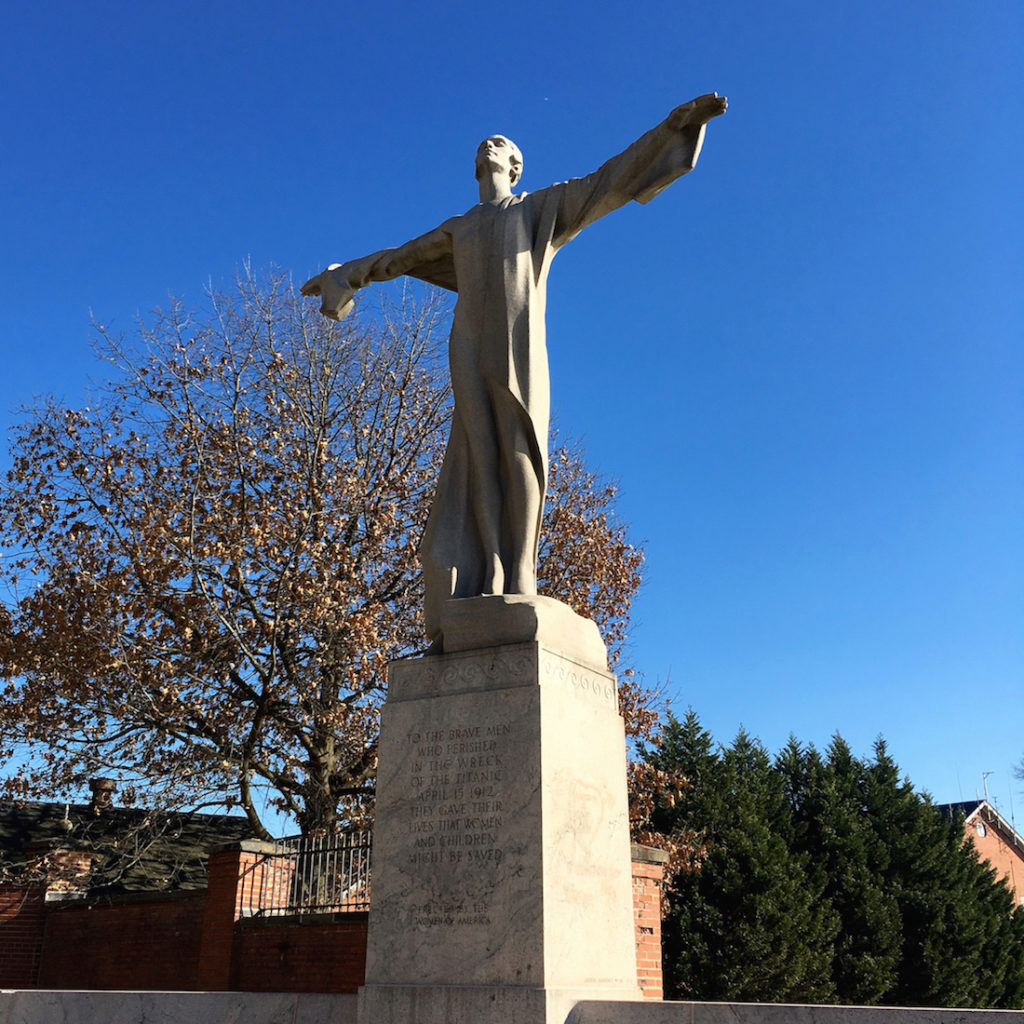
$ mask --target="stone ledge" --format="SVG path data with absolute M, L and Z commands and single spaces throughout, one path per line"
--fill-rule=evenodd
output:
M 136 1024 L 143 1019 L 149 1024 L 179 1024 L 184 1020 L 201 1021 L 206 1024 L 282 1024 L 357 1024 L 357 996 L 349 995 L 225 992 L 105 992 L 97 991 L 0 991 L 0 1024 Z M 1023 1011 L 814 1005 L 585 1000 L 576 1003 L 566 1019 L 566 1024 L 1024 1024 Z M 526 1016 L 543 1019 L 529 1003 L 528 990 L 508 990 L 508 1007 L 527 1011 Z M 509 1016 L 506 1024 L 518 1024 Z M 360 1024 L 379 1024 L 371 1020 Z
M 182 1020 L 206 1024 L 297 1024 L 357 1024 L 357 997 L 353 995 L 334 995 L 278 993 L 213 992 L 80 991 L 33 990 L 29 991 L 0 991 L 0 1024 L 140 1024 L 181 1024 Z
M 276 854 L 281 852 L 279 844 L 256 839 L 246 839 L 248 840 L 233 841 L 217 845 L 211 848 L 210 852 L 215 853 L 235 851 L 254 853 Z
M 580 1001 L 571 1011 L 566 1024 L 1024 1024 L 1024 1011 L 994 1010 L 780 1004 L 689 1002 L 628 1002 Z
M 62 898 L 53 900 L 47 899 L 48 909 L 58 912 L 66 910 L 96 909 L 146 904 L 181 902 L 206 898 L 207 888 L 203 886 L 194 888 L 169 891 L 136 891 L 95 895 L 85 894 L 60 894 Z
M 670 859 L 669 855 L 666 851 L 653 847 L 636 844 L 631 844 L 630 851 L 632 861 L 636 863 L 661 864 L 667 864 Z

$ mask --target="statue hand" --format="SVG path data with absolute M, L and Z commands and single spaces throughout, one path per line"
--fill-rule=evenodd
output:
M 688 130 L 696 131 L 711 119 L 724 113 L 728 106 L 726 97 L 719 97 L 717 93 L 709 93 L 701 96 L 673 110 L 666 121 L 671 129 L 679 131 Z
M 305 296 L 320 296 L 322 300 L 320 312 L 331 319 L 342 320 L 352 311 L 355 290 L 350 283 L 342 265 L 333 264 L 320 274 L 308 280 L 299 290 Z

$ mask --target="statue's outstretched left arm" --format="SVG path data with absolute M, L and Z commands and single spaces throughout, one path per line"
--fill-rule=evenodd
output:
M 727 98 L 720 96 L 716 93 L 705 94 L 674 109 L 666 120 L 667 126 L 673 130 L 695 132 L 699 131 L 710 120 L 725 113 L 728 105 Z

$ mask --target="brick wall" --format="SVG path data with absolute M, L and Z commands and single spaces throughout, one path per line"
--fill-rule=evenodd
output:
M 46 910 L 43 887 L 27 888 L 3 886 L 0 890 L 0 989 L 32 988 L 37 984 L 39 959 L 41 953 Z
M 644 999 L 659 1000 L 663 999 L 662 953 L 661 940 L 661 898 L 665 869 L 669 857 L 663 851 L 634 845 L 631 849 L 635 936 L 637 964 L 637 979 Z
M 141 894 L 105 902 L 45 902 L 42 891 L 0 890 L 0 988 L 219 990 L 354 993 L 365 976 L 367 913 L 258 918 L 249 916 L 249 896 L 252 891 L 279 891 L 283 902 L 289 880 L 282 872 L 283 859 L 269 856 L 272 847 L 246 842 L 211 854 L 208 890 L 177 895 Z M 660 851 L 634 845 L 632 871 L 638 983 L 645 999 L 662 999 L 660 898 L 667 856 Z
M 104 905 L 49 904 L 38 982 L 40 988 L 175 990 L 196 989 L 199 947 L 203 917 L 204 892 L 171 897 L 149 894 L 143 898 L 123 897 L 116 903 Z
M 365 978 L 367 934 L 367 913 L 335 914 L 240 920 L 236 928 L 234 987 L 242 991 L 266 991 L 355 993 Z

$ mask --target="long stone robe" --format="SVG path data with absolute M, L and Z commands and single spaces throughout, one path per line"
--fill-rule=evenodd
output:
M 631 200 L 645 203 L 695 165 L 705 132 L 678 132 L 663 122 L 588 176 L 476 206 L 401 247 L 376 254 L 368 279 L 379 280 L 406 274 L 458 292 L 449 347 L 454 404 L 451 433 L 421 546 L 425 590 L 424 625 L 431 640 L 440 636 L 440 609 L 446 600 L 493 593 L 536 594 L 536 566 L 548 466 L 549 382 L 545 330 L 546 281 L 553 255 L 587 225 Z

